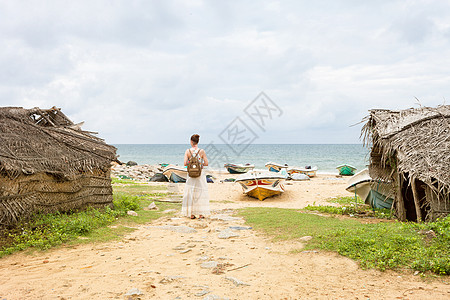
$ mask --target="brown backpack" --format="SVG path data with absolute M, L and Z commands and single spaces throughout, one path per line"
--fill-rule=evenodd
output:
M 195 154 L 195 157 L 192 153 L 190 149 L 189 150 L 190 154 L 191 152 L 191 157 L 187 165 L 187 169 L 189 177 L 194 177 L 192 178 L 198 177 L 201 175 L 202 167 L 201 168 L 201 163 L 198 157 L 198 152 L 199 154 L 200 150 Z

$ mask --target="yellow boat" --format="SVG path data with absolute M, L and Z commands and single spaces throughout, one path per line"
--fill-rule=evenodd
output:
M 251 197 L 257 198 L 261 201 L 269 197 L 282 194 L 285 191 L 283 183 L 285 179 L 283 175 L 272 172 L 266 171 L 251 171 L 247 173 L 242 175 L 237 178 L 235 182 L 239 183 L 242 187 L 245 194 Z

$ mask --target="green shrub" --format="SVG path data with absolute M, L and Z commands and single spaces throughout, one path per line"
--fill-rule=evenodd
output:
M 33 247 L 40 249 L 46 249 L 63 243 L 71 239 L 88 234 L 99 227 L 107 225 L 115 221 L 118 216 L 123 214 L 123 212 L 109 209 L 111 208 L 99 209 L 91 209 L 83 211 L 63 213 L 43 214 L 36 214 L 30 220 L 19 223 L 16 227 L 6 232 L 4 231 L 0 237 L 3 245 L 0 248 L 0 257 L 11 253 Z
M 124 218 L 119 222 L 144 223 L 159 217 L 161 213 L 154 211 L 144 211 L 140 210 L 142 204 L 147 205 L 152 201 L 143 197 L 140 198 L 137 194 L 145 194 L 154 197 L 162 197 L 167 195 L 167 193 L 155 192 L 155 190 L 162 191 L 162 187 L 143 186 L 131 185 L 129 188 L 125 187 L 123 191 L 115 192 L 113 196 L 113 202 L 114 210 L 108 207 L 100 209 L 89 208 L 83 211 L 76 211 L 64 213 L 59 212 L 50 214 L 36 214 L 26 221 L 21 222 L 13 228 L 0 230 L 0 257 L 11 253 L 29 248 L 46 249 L 70 241 L 76 240 L 81 236 L 86 236 L 90 239 L 103 241 L 119 237 L 121 232 L 129 232 L 129 227 L 120 226 L 116 229 L 110 229 L 107 226 L 117 221 L 119 217 L 126 216 L 126 212 L 130 210 L 139 211 L 139 216 L 134 218 Z M 158 206 L 163 210 L 166 208 L 173 208 L 177 206 L 169 203 L 162 203 Z
M 124 212 L 131 210 L 138 210 L 140 207 L 140 198 L 137 196 L 133 196 L 125 194 L 115 194 L 113 202 L 114 206 L 114 210 L 116 210 Z

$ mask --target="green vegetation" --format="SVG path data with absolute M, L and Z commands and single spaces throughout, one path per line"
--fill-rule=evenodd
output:
M 135 184 L 139 184 L 139 182 L 137 182 L 134 180 L 130 178 L 131 179 L 126 179 L 116 178 L 115 177 L 111 178 L 112 185 L 113 184 L 128 184 L 126 185 Z
M 117 185 L 113 186 L 114 193 L 125 193 L 129 195 L 138 196 L 144 196 L 144 195 L 152 197 L 158 197 L 167 196 L 167 192 L 163 193 L 160 191 L 166 191 L 166 186 L 161 185 L 151 186 L 153 185 L 141 184 L 134 184 L 132 185 Z
M 65 213 L 42 214 L 38 214 L 26 221 L 23 221 L 14 228 L 8 230 L 0 231 L 0 257 L 15 252 L 27 249 L 39 249 L 44 250 L 62 244 L 72 244 L 94 242 L 102 242 L 117 238 L 134 230 L 128 226 L 138 223 L 145 223 L 160 217 L 162 215 L 162 211 L 173 208 L 179 208 L 178 204 L 158 202 L 158 206 L 159 210 L 154 211 L 143 210 L 142 208 L 147 206 L 153 201 L 157 201 L 158 197 L 168 195 L 165 193 L 154 193 L 153 190 L 161 190 L 161 188 L 147 185 L 145 189 L 139 189 L 145 192 L 143 197 L 136 196 L 135 185 L 126 187 L 126 189 L 120 188 L 122 192 L 115 192 L 113 203 L 115 208 L 90 209 Z M 137 212 L 139 216 L 131 216 L 127 215 L 127 210 L 133 210 Z M 152 199 L 147 196 L 156 197 L 156 199 Z
M 394 217 L 390 209 L 375 209 L 363 203 L 363 202 L 358 196 L 355 204 L 355 197 L 340 197 L 327 200 L 330 202 L 340 204 L 340 206 L 325 206 L 321 205 L 317 206 L 313 205 L 308 205 L 305 210 L 331 214 L 345 215 L 359 217 L 373 217 L 383 219 L 393 219 Z
M 347 197 L 340 197 L 332 198 L 328 199 L 328 202 L 335 203 L 343 205 L 348 205 L 355 204 L 355 197 L 345 196 Z M 356 203 L 359 204 L 364 204 L 363 200 L 358 196 L 357 195 L 357 199 Z
M 320 249 L 332 251 L 336 251 L 340 254 L 359 261 L 362 268 L 376 268 L 380 270 L 405 268 L 417 270 L 422 272 L 429 271 L 443 275 L 450 275 L 450 216 L 436 222 L 425 224 L 406 223 L 387 221 L 368 224 L 364 224 L 355 218 L 346 218 L 324 217 L 293 209 L 265 208 L 246 208 L 240 210 L 239 214 L 245 218 L 248 225 L 262 231 L 271 236 L 276 240 L 286 240 L 299 238 L 303 236 L 313 236 L 312 240 L 306 245 L 306 249 Z M 433 230 L 433 233 L 425 234 L 428 230 Z M 430 239 L 429 235 L 434 235 Z

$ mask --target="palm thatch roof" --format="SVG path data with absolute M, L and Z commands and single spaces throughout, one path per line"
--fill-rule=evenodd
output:
M 376 109 L 370 111 L 370 115 L 366 118 L 367 122 L 362 129 L 362 133 L 366 145 L 371 145 L 372 148 L 369 167 L 371 178 L 395 182 L 397 174 L 401 174 L 409 183 L 414 185 L 417 180 L 426 185 L 438 194 L 450 192 L 450 105 L 434 107 L 422 107 L 396 111 Z
M 116 158 L 116 148 L 107 144 L 101 139 L 96 137 L 89 132 L 80 130 L 80 124 L 75 124 L 62 113 L 60 109 L 54 107 L 47 110 L 41 110 L 40 108 L 26 109 L 19 107 L 2 107 L 0 111 L 0 172 L 6 174 L 10 177 L 16 177 L 21 174 L 45 173 L 67 178 L 89 171 L 95 168 L 106 170 L 110 168 L 110 162 Z
M 112 206 L 112 191 L 110 175 L 111 162 L 116 159 L 116 148 L 107 144 L 91 132 L 81 130 L 80 124 L 75 124 L 56 107 L 45 110 L 39 108 L 27 109 L 19 107 L 2 107 L 0 113 L 0 226 L 5 226 L 13 225 L 21 219 L 26 218 L 36 212 L 47 212 L 66 211 L 88 207 L 97 207 Z

